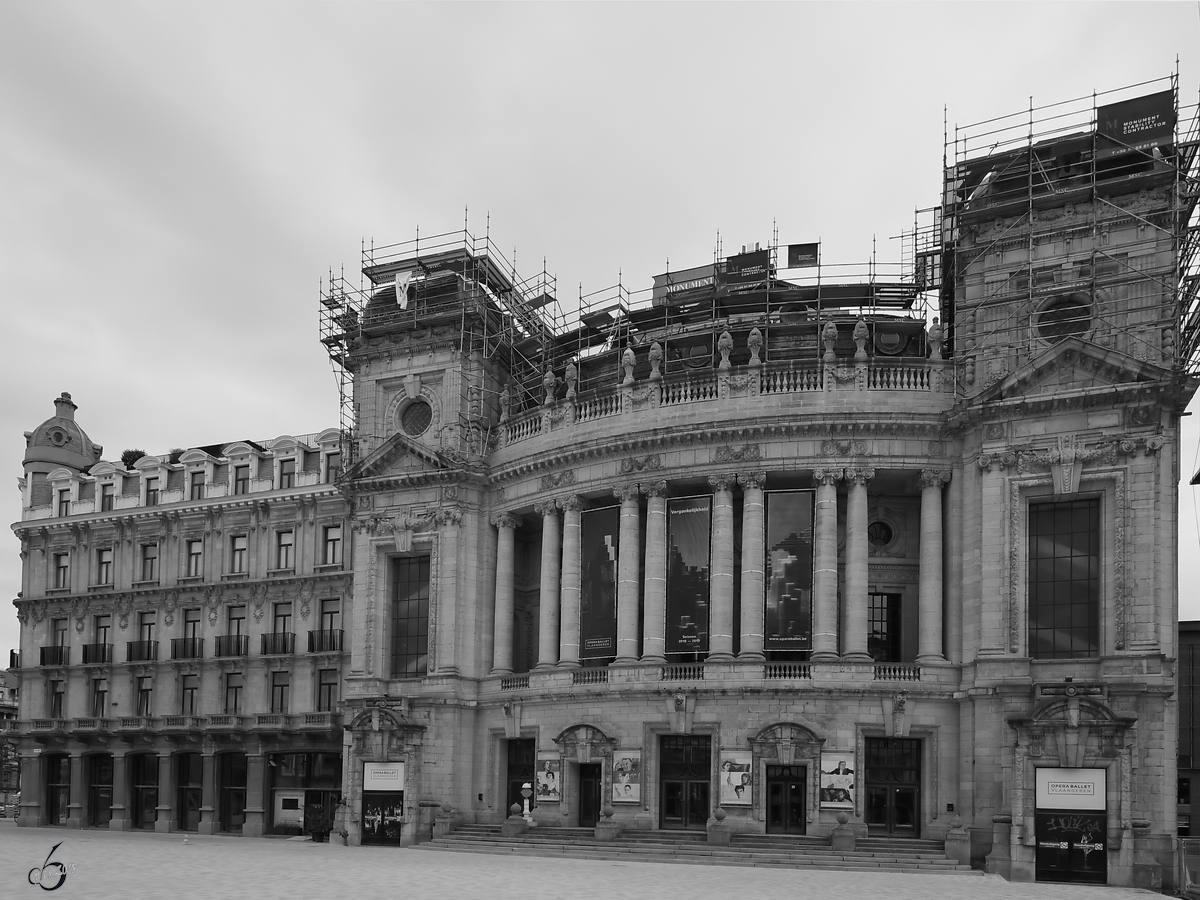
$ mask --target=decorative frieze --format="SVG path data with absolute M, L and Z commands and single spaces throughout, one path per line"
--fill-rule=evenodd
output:
M 756 461 L 762 459 L 762 452 L 759 444 L 747 444 L 737 449 L 731 446 L 719 447 L 714 451 L 714 462 L 731 462 Z
M 623 459 L 620 464 L 620 474 L 629 474 L 634 472 L 651 471 L 661 468 L 662 462 L 659 454 L 650 454 L 641 458 L 633 457 Z

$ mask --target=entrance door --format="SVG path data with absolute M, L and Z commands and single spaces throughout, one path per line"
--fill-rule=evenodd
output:
M 899 837 L 918 837 L 920 832 L 919 799 L 921 743 L 919 739 L 895 738 L 866 738 L 865 743 L 866 760 L 864 817 L 870 833 Z
M 112 755 L 99 754 L 88 757 L 89 781 L 89 799 L 88 824 L 93 827 L 107 827 L 112 817 L 114 764 Z
M 202 801 L 202 756 L 198 753 L 185 753 L 176 755 L 177 795 L 177 804 L 178 828 L 183 831 L 197 831 L 200 822 Z
M 131 824 L 133 828 L 146 829 L 154 829 L 156 820 L 158 800 L 158 759 L 157 755 L 139 754 L 132 757 L 130 766 L 132 787 L 132 799 Z
M 710 737 L 704 736 L 664 735 L 661 739 L 660 766 L 660 828 L 671 829 L 704 830 L 710 813 L 710 791 L 712 775 Z
M 1037 881 L 1105 884 L 1107 873 L 1107 855 L 1105 851 L 1106 813 L 1076 810 L 1051 811 L 1038 809 L 1035 816 L 1036 860 L 1036 877 Z
M 528 783 L 535 788 L 536 747 L 534 739 L 508 739 L 507 744 L 507 797 L 504 814 L 507 818 L 512 804 L 523 805 L 521 790 L 523 784 Z M 533 791 L 529 800 L 532 809 L 537 791 Z
M 806 830 L 806 787 L 807 769 L 802 766 L 774 766 L 767 766 L 767 833 L 804 834 Z
M 65 825 L 69 814 L 70 786 L 70 773 L 71 761 L 67 755 L 47 755 L 45 763 L 48 825 Z
M 601 806 L 602 780 L 601 768 L 600 764 L 580 764 L 579 769 L 579 827 L 594 827 L 598 824 Z

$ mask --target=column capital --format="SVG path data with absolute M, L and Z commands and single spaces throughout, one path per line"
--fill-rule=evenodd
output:
M 494 515 L 491 520 L 492 524 L 499 528 L 515 528 L 519 526 L 521 522 L 521 517 L 515 514 L 509 512 L 505 512 Z
M 533 504 L 535 512 L 544 517 L 553 515 L 557 516 L 558 510 L 557 501 L 551 500 L 541 501 Z
M 565 511 L 579 511 L 582 507 L 582 498 L 578 495 L 572 494 L 559 499 L 558 504 L 561 509 Z
M 929 488 L 940 488 L 951 480 L 952 472 L 948 467 L 944 469 L 922 469 L 919 476 L 919 485 L 922 490 Z
M 717 491 L 730 491 L 737 480 L 737 476 L 733 473 L 726 473 L 708 477 L 708 483 Z
M 613 493 L 614 497 L 623 503 L 631 499 L 636 500 L 640 489 L 636 483 L 631 483 L 614 488 Z
M 766 473 L 765 471 L 740 473 L 736 476 L 739 484 L 744 490 L 754 488 L 761 489 L 765 483 Z
M 650 483 L 639 483 L 640 490 L 649 497 L 654 498 L 664 498 L 667 496 L 668 488 L 666 480 Z
M 844 469 L 844 479 L 851 484 L 862 484 L 864 485 L 874 477 L 876 471 L 872 468 L 860 467 L 848 467 Z
M 824 469 L 815 469 L 812 476 L 815 485 L 820 486 L 832 486 L 843 478 L 843 468 L 826 468 Z

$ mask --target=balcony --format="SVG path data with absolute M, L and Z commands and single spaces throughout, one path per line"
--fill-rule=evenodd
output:
M 294 717 L 294 725 L 301 730 L 316 731 L 333 731 L 338 729 L 340 724 L 340 716 L 331 712 L 302 713 Z
M 239 657 L 248 655 L 248 635 L 233 634 L 229 635 L 217 635 L 214 656 L 219 658 L 224 657 Z
M 204 638 L 178 638 L 171 641 L 171 656 L 173 660 L 196 659 L 203 659 Z
M 85 718 L 76 718 L 74 724 L 74 733 L 104 733 L 108 731 L 110 723 L 108 719 L 100 717 L 87 717 Z
M 221 714 L 219 715 L 213 715 L 208 717 L 208 725 L 210 730 L 219 731 L 238 731 L 245 730 L 247 723 L 249 717 L 237 714 Z
M 164 716 L 161 721 L 162 730 L 174 732 L 204 730 L 208 720 L 204 717 L 188 715 L 177 715 L 175 716 Z
M 276 713 L 269 714 L 259 714 L 254 716 L 254 729 L 259 730 L 278 733 L 291 731 L 291 718 L 288 714 Z
M 144 716 L 127 716 L 125 717 L 120 717 L 118 721 L 119 729 L 121 733 L 145 733 L 153 730 L 153 724 L 154 720 L 150 717 Z
M 56 645 L 54 646 L 45 646 L 40 648 L 40 666 L 64 666 L 68 665 L 69 655 L 69 647 Z
M 340 652 L 343 648 L 343 630 L 325 630 L 323 631 L 308 631 L 308 653 Z
M 890 663 L 880 664 L 876 663 L 873 667 L 874 681 L 921 681 L 921 667 L 915 664 L 903 663 Z
M 15 669 L 20 668 L 20 653 L 16 650 L 10 650 L 8 667 L 11 669 Z
M 68 732 L 69 721 L 61 718 L 51 718 L 47 719 L 34 719 L 32 722 L 32 731 L 35 733 L 43 733 L 62 734 Z
M 82 649 L 83 655 L 83 664 L 111 664 L 113 661 L 113 644 L 100 643 L 98 644 L 85 644 Z
M 261 635 L 261 655 L 289 655 L 294 653 L 295 633 L 271 633 Z
M 138 662 L 155 661 L 158 657 L 158 653 L 159 641 L 133 641 L 127 642 L 127 662 Z

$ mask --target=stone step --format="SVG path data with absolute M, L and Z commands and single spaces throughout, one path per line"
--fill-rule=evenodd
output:
M 541 840 L 469 838 L 458 839 L 447 837 L 437 839 L 434 843 L 449 846 L 529 847 L 561 850 L 576 849 L 585 851 L 618 850 L 640 855 L 651 853 L 669 853 L 679 856 L 707 856 L 718 854 L 751 857 L 767 856 L 799 859 L 803 858 L 824 859 L 834 856 L 868 862 L 883 860 L 938 865 L 954 865 L 953 861 L 940 854 L 900 854 L 863 851 L 844 851 L 836 854 L 828 848 L 812 848 L 801 850 L 790 850 L 779 848 L 738 847 L 729 849 L 704 845 L 694 847 L 636 842 L 598 842 L 594 843 Z

